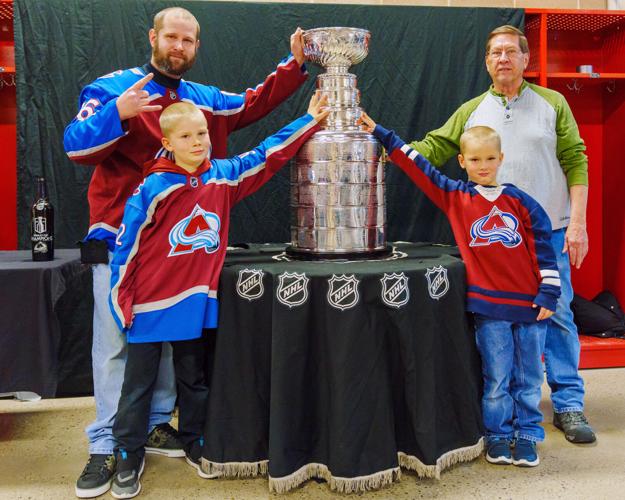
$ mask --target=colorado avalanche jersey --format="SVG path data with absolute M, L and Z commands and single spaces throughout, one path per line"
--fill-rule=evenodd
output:
M 458 246 L 467 270 L 467 310 L 503 320 L 530 322 L 535 321 L 539 310 L 533 304 L 555 311 L 557 300 L 560 294 L 560 282 L 555 255 L 550 242 L 551 226 L 548 216 L 538 203 L 528 195 L 511 184 L 490 187 L 448 178 L 435 168 L 422 156 L 403 142 L 396 134 L 378 125 L 373 134 L 383 143 L 390 155 L 390 159 L 404 171 L 413 181 L 448 217 Z
M 127 202 L 116 241 L 112 263 L 110 306 L 118 326 L 126 332 L 130 343 L 185 340 L 201 337 L 202 328 L 216 328 L 218 308 L 217 296 L 218 282 L 226 251 L 231 206 L 254 192 L 294 155 L 307 138 L 320 128 L 310 114 L 296 120 L 265 140 L 253 150 L 230 159 L 207 161 L 192 175 L 165 157 L 156 160 L 142 183 L 138 185 Z
M 212 144 L 212 158 L 226 157 L 227 139 L 230 132 L 246 126 L 263 117 L 293 93 L 306 78 L 307 74 L 297 63 L 292 55 L 279 64 L 263 83 L 240 94 L 224 92 L 215 87 L 165 77 L 149 65 L 115 72 L 97 79 L 83 89 L 79 101 L 80 111 L 65 130 L 64 145 L 69 158 L 78 163 L 96 166 L 89 187 L 90 225 L 86 239 L 106 240 L 111 251 L 122 216 L 125 202 L 143 177 L 142 170 L 144 163 L 158 156 L 161 148 L 160 111 L 142 113 L 121 123 L 116 104 L 117 98 L 128 88 L 151 71 L 156 76 L 143 88 L 150 94 L 150 104 L 159 105 L 164 109 L 170 104 L 181 101 L 193 102 L 206 116 Z

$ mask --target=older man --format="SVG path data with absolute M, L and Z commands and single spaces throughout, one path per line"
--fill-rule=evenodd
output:
M 586 209 L 588 192 L 587 159 L 583 141 L 580 137 L 577 125 L 565 98 L 557 92 L 525 81 L 522 75 L 530 59 L 527 40 L 520 29 L 507 25 L 493 30 L 487 38 L 485 64 L 493 83 L 488 91 L 462 105 L 442 127 L 427 134 L 423 141 L 415 141 L 411 145 L 438 167 L 458 153 L 459 138 L 465 129 L 478 125 L 490 126 L 500 134 L 505 158 L 497 179 L 500 183 L 512 183 L 531 195 L 543 206 L 550 218 L 553 230 L 552 243 L 557 256 L 562 286 L 562 294 L 546 336 L 545 363 L 554 412 L 554 425 L 563 431 L 567 440 L 576 443 L 593 443 L 596 438 L 583 413 L 584 383 L 578 371 L 580 345 L 570 305 L 573 295 L 571 283 L 570 264 L 579 268 L 587 253 Z
M 89 188 L 90 228 L 83 244 L 83 262 L 94 264 L 93 378 L 97 420 L 87 428 L 90 458 L 76 485 L 76 496 L 83 498 L 99 496 L 109 489 L 115 471 L 114 442 L 112 429 L 123 381 L 126 354 L 126 340 L 115 324 L 108 307 L 110 284 L 109 254 L 113 250 L 125 203 L 142 179 L 143 163 L 161 154 L 160 110 L 175 102 L 190 101 L 200 108 L 206 117 L 212 144 L 212 157 L 222 158 L 226 156 L 227 138 L 230 133 L 263 117 L 291 95 L 304 81 L 307 75 L 302 65 L 304 61 L 302 32 L 299 28 L 291 37 L 291 55 L 280 63 L 263 83 L 240 94 L 231 94 L 214 87 L 185 81 L 180 77 L 193 66 L 199 46 L 200 25 L 188 10 L 180 8 L 168 8 L 156 14 L 153 27 L 149 32 L 152 55 L 150 61 L 142 66 L 113 72 L 96 80 L 84 88 L 80 97 L 79 112 L 65 130 L 64 145 L 69 158 L 78 163 L 96 166 Z M 169 424 L 176 397 L 171 353 L 169 349 L 164 351 L 155 388 L 149 424 L 151 430 L 145 451 L 170 456 L 185 456 L 175 432 Z

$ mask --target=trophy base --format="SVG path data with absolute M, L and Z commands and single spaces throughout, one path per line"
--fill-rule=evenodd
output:
M 319 252 L 299 249 L 291 245 L 286 248 L 285 252 L 288 257 L 297 260 L 309 261 L 326 260 L 341 260 L 345 261 L 362 260 L 373 260 L 386 258 L 392 254 L 393 250 L 392 246 L 385 245 L 384 248 L 374 250 L 359 252 L 343 252 L 339 253 L 335 252 Z

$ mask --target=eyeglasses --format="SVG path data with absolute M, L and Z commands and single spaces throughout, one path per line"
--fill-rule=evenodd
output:
M 501 58 L 505 54 L 508 59 L 518 58 L 523 53 L 519 49 L 513 48 L 509 49 L 504 50 L 496 49 L 491 51 L 486 55 L 491 59 L 496 60 Z

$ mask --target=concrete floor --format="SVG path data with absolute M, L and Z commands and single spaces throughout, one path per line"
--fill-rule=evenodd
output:
M 610 499 L 625 498 L 625 368 L 583 371 L 587 389 L 586 414 L 599 435 L 595 445 L 571 445 L 551 423 L 551 408 L 544 390 L 542 405 L 545 415 L 547 439 L 539 448 L 541 465 L 532 469 L 490 465 L 481 457 L 473 462 L 457 465 L 443 472 L 440 480 L 420 480 L 413 473 L 403 472 L 401 481 L 383 490 L 352 496 L 370 499 L 407 499 L 422 498 L 455 499 Z M 30 403 L 6 400 L 0 401 L 0 499 L 74 499 L 74 484 L 87 459 L 87 445 L 83 430 L 94 416 L 93 398 L 44 400 Z M 149 455 L 142 481 L 143 488 L 140 498 L 213 499 L 255 499 L 259 498 L 292 499 L 327 499 L 348 496 L 333 494 L 326 484 L 310 481 L 287 495 L 269 494 L 266 478 L 240 480 L 203 480 L 182 460 Z M 100 498 L 112 498 L 108 492 Z

